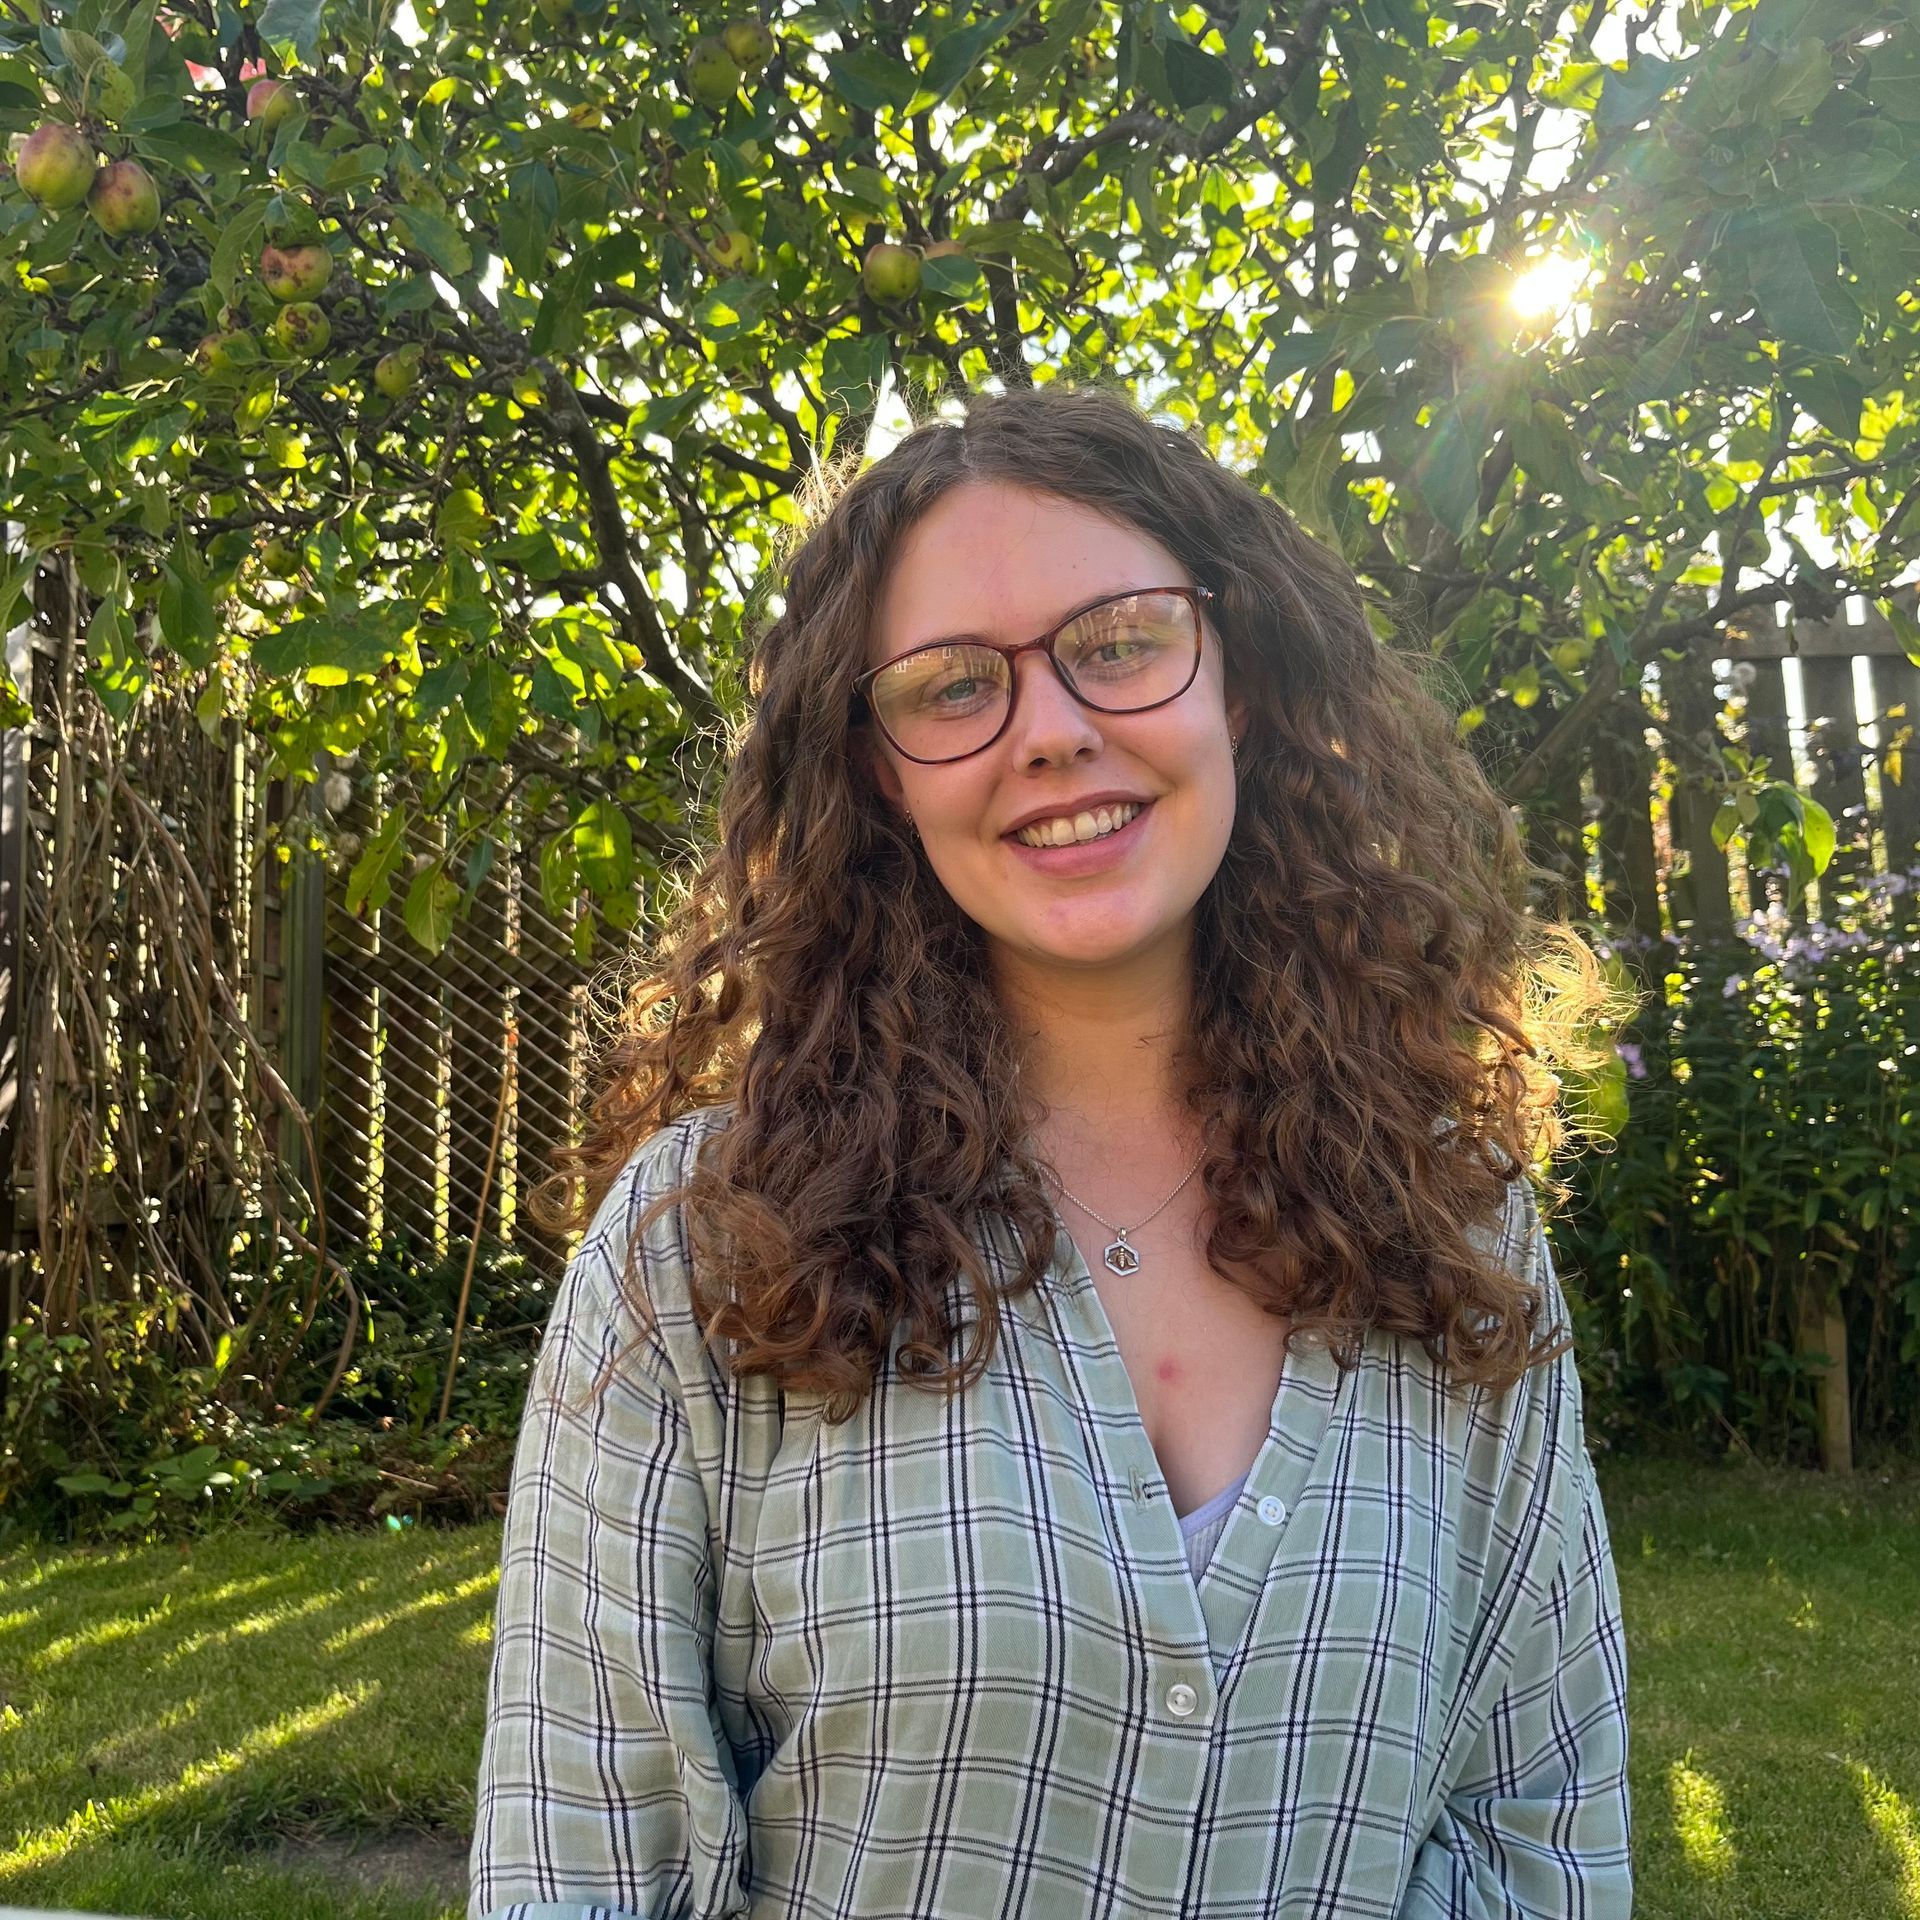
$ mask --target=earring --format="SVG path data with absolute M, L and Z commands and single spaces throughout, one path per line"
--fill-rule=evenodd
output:
M 1232 760 L 1237 764 L 1241 743 L 1239 738 L 1235 737 L 1230 739 L 1230 752 Z

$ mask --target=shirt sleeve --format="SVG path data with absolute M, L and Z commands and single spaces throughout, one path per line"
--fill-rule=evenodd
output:
M 1545 1594 L 1522 1633 L 1505 1681 L 1415 1859 L 1397 1920 L 1627 1920 L 1632 1904 L 1625 1650 L 1617 1579 L 1604 1511 L 1583 1432 L 1578 1377 L 1571 1351 L 1555 1361 L 1562 1418 L 1560 1453 L 1572 1466 L 1562 1550 Z M 1536 1208 L 1529 1206 L 1536 1259 L 1553 1306 L 1565 1312 Z
M 620 1182 L 568 1268 L 536 1363 L 510 1478 L 467 1907 L 468 1920 L 711 1920 L 746 1914 L 747 1831 L 730 1749 L 710 1703 L 714 1598 L 705 1491 L 693 1458 L 681 1385 L 657 1331 L 630 1352 L 642 1329 L 615 1289 L 639 1198 Z M 602 1369 L 625 1354 L 600 1400 L 589 1397 Z

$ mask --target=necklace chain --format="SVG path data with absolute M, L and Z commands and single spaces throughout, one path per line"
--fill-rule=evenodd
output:
M 1136 1274 L 1142 1266 L 1140 1254 L 1129 1242 L 1129 1234 L 1140 1230 L 1154 1219 L 1188 1183 L 1204 1161 L 1205 1146 L 1176 1188 L 1145 1219 L 1131 1227 L 1122 1227 L 1098 1214 L 1059 1183 L 1061 1194 L 1101 1225 L 1116 1233 L 1117 1238 L 1103 1250 L 1103 1262 L 1111 1272 L 1123 1275 Z

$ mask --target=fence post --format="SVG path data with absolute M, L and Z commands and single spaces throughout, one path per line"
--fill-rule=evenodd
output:
M 1795 778 L 1790 719 L 1783 669 L 1778 659 L 1756 659 L 1746 662 L 1754 675 L 1747 687 L 1743 744 L 1750 756 L 1766 758 L 1767 777 L 1792 782 Z M 1794 918 L 1805 919 L 1805 899 L 1793 888 L 1785 874 L 1772 872 L 1761 874 L 1749 869 L 1749 906 L 1755 912 L 1770 904 L 1783 904 Z
M 1871 856 L 1862 749 L 1850 654 L 1820 654 L 1801 658 L 1815 799 L 1833 815 L 1837 844 L 1827 872 L 1817 883 L 1824 912 L 1831 912 L 1842 889 L 1860 884 L 1869 870 Z
M 1849 1474 L 1853 1467 L 1846 1323 L 1832 1294 L 1823 1287 L 1803 1293 L 1799 1344 L 1802 1357 L 1823 1353 L 1827 1358 L 1816 1370 L 1816 1389 L 1820 1423 L 1820 1453 L 1823 1468 L 1830 1473 Z
M 1685 872 L 1669 874 L 1676 929 L 1690 923 L 1695 940 L 1730 943 L 1734 935 L 1726 855 L 1713 839 L 1712 824 L 1719 800 L 1707 775 L 1699 766 L 1675 764 L 1672 790 L 1671 821 L 1673 845 L 1685 855 Z M 1680 661 L 1662 660 L 1660 674 L 1670 720 L 1680 734 L 1704 753 L 1717 753 L 1720 738 L 1712 662 L 1706 655 L 1689 650 Z
M 1627 958 L 1637 981 L 1653 993 L 1644 1016 L 1664 1025 L 1664 999 L 1659 990 L 1666 968 L 1655 952 L 1665 941 L 1659 885 L 1657 856 L 1650 814 L 1653 767 L 1645 739 L 1644 716 L 1637 700 L 1629 694 L 1612 702 L 1595 730 L 1591 759 L 1600 810 L 1600 857 L 1608 925 L 1630 931 L 1641 943 Z
M 385 1084 L 383 1234 L 389 1240 L 396 1231 L 407 1232 L 417 1256 L 429 1264 L 438 1251 L 440 1088 L 444 1015 L 441 970 L 404 927 L 403 907 L 413 870 L 408 862 L 394 875 L 394 891 L 381 917 L 382 976 L 385 986 L 383 1075 Z M 441 823 L 431 818 L 415 822 L 419 840 L 429 852 L 440 844 Z
M 0 1343 L 19 1320 L 22 1306 L 21 1271 L 27 1257 L 19 1248 L 16 1195 L 22 1113 L 21 1013 L 27 842 L 29 833 L 28 730 L 9 727 L 0 741 L 0 1183 L 0 1254 L 6 1265 L 6 1319 L 0 1327 Z M 12 685 L 30 701 L 32 689 L 31 622 L 22 622 L 5 634 L 7 671 Z M 0 1409 L 7 1401 L 7 1369 L 0 1365 Z
M 1897 874 L 1920 861 L 1920 666 L 1903 654 L 1877 653 L 1870 659 L 1870 675 L 1879 741 L 1881 822 L 1884 831 L 1889 872 Z M 1920 920 L 1920 888 L 1902 896 L 1903 918 L 1909 926 Z M 1887 773 L 1891 750 L 1903 734 L 1905 738 L 1898 748 L 1901 778 L 1896 782 Z
M 485 1174 L 492 1137 L 492 1121 L 507 1068 L 505 968 L 505 862 L 499 845 L 503 827 L 494 830 L 495 859 L 476 891 L 465 926 L 457 925 L 446 957 L 460 959 L 449 971 L 449 1245 L 463 1251 L 470 1237 L 484 1241 L 490 1224 L 500 1218 L 500 1181 L 486 1183 Z M 488 1219 L 480 1218 L 484 1188 Z
M 285 868 L 280 950 L 283 1022 L 280 1038 L 279 1071 L 293 1097 L 314 1127 L 320 1101 L 324 933 L 325 870 L 320 856 L 307 847 L 315 790 L 313 782 L 289 783 L 282 828 L 291 854 Z M 292 1111 L 282 1111 L 279 1146 L 283 1173 L 291 1171 L 297 1189 L 310 1205 L 319 1185 L 305 1135 Z
M 371 962 L 376 935 L 372 915 L 359 919 L 344 910 L 345 879 L 353 861 L 342 858 L 338 886 L 329 886 L 325 909 L 324 996 L 319 1127 L 326 1184 L 329 1236 L 339 1250 L 363 1245 L 371 1233 L 374 1056 L 376 1021 Z M 363 848 L 374 822 L 367 781 L 353 778 L 343 807 L 328 810 L 337 829 Z

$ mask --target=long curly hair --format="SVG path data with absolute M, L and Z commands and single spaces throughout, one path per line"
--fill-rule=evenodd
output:
M 1412 1337 L 1461 1385 L 1505 1386 L 1566 1347 L 1564 1330 L 1537 1331 L 1542 1297 L 1479 1244 L 1529 1166 L 1567 1142 L 1554 1069 L 1594 1065 L 1627 1008 L 1576 931 L 1528 917 L 1529 865 L 1515 824 L 1426 683 L 1425 659 L 1376 637 L 1363 584 L 1279 504 L 1117 391 L 1059 383 L 970 399 L 963 421 L 929 416 L 863 470 L 850 459 L 815 476 L 801 533 L 784 557 L 782 605 L 751 650 L 751 713 L 733 744 L 713 832 L 623 995 L 584 1133 L 532 1196 L 534 1217 L 554 1233 L 587 1225 L 642 1141 L 692 1110 L 732 1102 L 686 1184 L 653 1200 L 641 1225 L 682 1204 L 693 1257 L 690 1297 L 710 1347 L 734 1370 L 825 1397 L 829 1423 L 857 1411 L 904 1320 L 900 1375 L 955 1392 L 979 1377 L 1000 1334 L 999 1306 L 974 1236 L 983 1215 L 1003 1219 L 1023 1251 L 1008 1297 L 1037 1288 L 1055 1256 L 1055 1223 L 1012 1028 L 995 995 L 983 935 L 946 894 L 900 815 L 881 799 L 857 736 L 870 723 L 854 692 L 890 559 L 915 520 L 958 483 L 999 480 L 1081 503 L 1157 538 L 1212 592 L 1228 687 L 1248 704 L 1232 837 L 1196 912 L 1191 1015 L 1182 1064 L 1205 1135 L 1209 1264 L 1257 1278 L 1248 1290 L 1350 1366 L 1369 1327 Z M 642 1327 L 653 1323 L 630 1261 L 622 1289 Z M 959 1319 L 976 1322 L 968 1350 L 952 1362 Z

